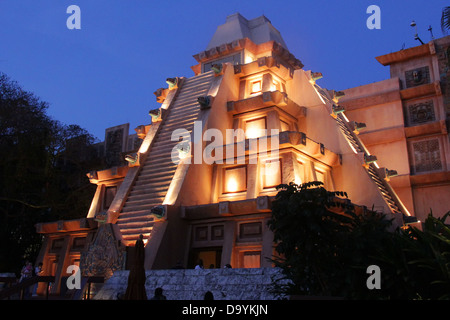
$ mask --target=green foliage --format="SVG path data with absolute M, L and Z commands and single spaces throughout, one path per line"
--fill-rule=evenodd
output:
M 274 264 L 283 270 L 285 278 L 274 285 L 277 289 L 287 294 L 322 296 L 336 296 L 351 299 L 450 299 L 450 228 L 444 223 L 449 214 L 440 219 L 429 216 L 425 222 L 423 231 L 410 227 L 392 230 L 392 222 L 383 215 L 367 210 L 356 213 L 345 192 L 328 192 L 321 182 L 310 182 L 299 186 L 293 183 L 279 186 L 279 191 L 272 206 L 272 218 L 268 224 L 274 235 L 277 256 L 273 258 Z M 366 283 L 368 277 L 367 268 L 371 265 L 378 265 L 381 270 L 381 290 L 368 290 Z M 287 285 L 285 279 L 290 280 Z
M 288 279 L 292 280 L 292 285 L 285 288 L 288 294 L 314 295 L 319 296 L 348 295 L 354 281 L 364 275 L 366 271 L 359 268 L 360 263 L 365 263 L 367 251 L 372 251 L 379 236 L 377 230 L 387 228 L 389 222 L 381 219 L 372 213 L 362 216 L 358 216 L 353 213 L 353 207 L 348 200 L 345 192 L 331 192 L 326 190 L 321 182 L 316 181 L 303 184 L 299 186 L 293 183 L 279 186 L 280 190 L 272 206 L 272 218 L 269 222 L 269 227 L 274 233 L 274 239 L 278 256 L 274 261 L 275 265 L 283 269 Z M 374 232 L 378 237 L 368 237 Z M 336 213 L 331 210 L 339 210 L 343 213 Z
M 422 230 L 412 227 L 407 228 L 397 235 L 394 250 L 385 249 L 380 256 L 380 260 L 383 260 L 386 270 L 392 272 L 385 272 L 384 280 L 387 284 L 391 284 L 391 291 L 388 297 L 404 297 L 410 299 L 450 299 L 450 226 L 445 223 L 450 214 L 449 212 L 441 218 L 434 217 L 430 212 L 422 227 Z M 403 292 L 398 292 L 400 287 Z
M 94 153 L 88 151 L 95 139 L 87 131 L 76 125 L 64 125 L 50 118 L 46 113 L 48 105 L 33 94 L 22 89 L 16 82 L 12 81 L 4 74 L 0 73 L 0 149 L 2 153 L 0 160 L 0 272 L 20 269 L 24 259 L 33 260 L 41 244 L 41 237 L 35 232 L 35 224 L 39 222 L 78 218 L 85 215 L 95 188 L 86 177 L 86 173 L 99 165 L 96 160 L 81 156 Z

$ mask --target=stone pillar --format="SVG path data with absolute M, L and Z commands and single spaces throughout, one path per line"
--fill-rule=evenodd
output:
M 71 237 L 69 236 L 65 236 L 64 238 L 64 242 L 59 252 L 58 257 L 58 262 L 56 271 L 54 277 L 55 275 L 55 282 L 52 288 L 51 293 L 59 293 L 61 288 L 61 285 L 66 285 L 65 283 L 61 284 L 61 277 L 69 274 L 66 274 L 67 264 L 66 259 L 68 255 L 70 248 L 70 243 Z
M 273 258 L 273 248 L 274 246 L 273 241 L 274 237 L 273 236 L 273 232 L 269 229 L 268 224 L 267 224 L 270 219 L 271 218 L 267 218 L 263 220 L 262 240 L 261 259 L 261 267 L 272 267 L 272 262 L 267 260 Z
M 221 261 L 221 268 L 227 264 L 232 264 L 232 260 L 233 250 L 235 242 L 236 222 L 234 221 L 226 221 L 224 225 L 224 236 L 222 252 Z

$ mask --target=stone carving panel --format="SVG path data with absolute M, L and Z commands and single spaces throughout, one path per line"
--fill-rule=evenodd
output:
M 414 160 L 414 172 L 417 173 L 442 170 L 442 163 L 441 159 L 440 148 L 438 139 L 432 139 L 428 140 L 414 142 L 412 144 L 413 148 Z
M 405 72 L 405 76 L 406 88 L 414 87 L 416 86 L 425 84 L 430 83 L 430 75 L 429 68 L 430 67 L 426 66 L 424 67 L 418 68 L 411 70 L 409 70 Z
M 427 101 L 423 102 L 407 105 L 408 121 L 408 125 L 416 125 L 424 123 L 431 122 L 436 120 L 435 113 L 434 105 L 432 100 Z
M 119 245 L 119 243 L 116 239 L 111 224 L 101 224 L 93 241 L 89 246 L 87 251 L 82 254 L 80 261 L 80 267 L 83 276 L 103 276 L 108 280 L 116 270 L 122 270 L 125 262 L 125 247 Z

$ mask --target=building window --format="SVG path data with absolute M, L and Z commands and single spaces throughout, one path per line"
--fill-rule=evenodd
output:
M 414 87 L 416 86 L 425 84 L 430 83 L 430 77 L 429 68 L 430 67 L 427 66 L 419 68 L 412 70 L 410 70 L 405 72 L 405 76 L 406 88 Z
M 224 180 L 224 193 L 233 193 L 246 191 L 247 187 L 247 170 L 246 166 L 239 166 L 235 167 L 225 168 L 224 173 L 223 182 Z
M 264 117 L 260 118 L 251 120 L 245 122 L 245 134 L 247 139 L 252 139 L 267 135 L 266 134 L 266 118 Z
M 407 106 L 408 122 L 407 120 L 408 125 L 418 125 L 423 123 L 436 121 L 433 101 L 431 100 L 423 102 L 419 103 L 411 104 Z
M 273 188 L 281 184 L 282 183 L 281 166 L 281 159 L 276 159 L 272 160 L 269 160 L 265 161 L 264 166 L 262 169 L 263 181 L 264 188 Z
M 412 143 L 414 162 L 414 172 L 417 173 L 442 170 L 442 165 L 440 152 L 440 148 L 438 139 L 433 139 L 431 140 L 426 140 Z
M 251 82 L 250 87 L 250 93 L 251 95 L 261 93 L 262 89 L 262 80 L 256 80 L 258 81 Z

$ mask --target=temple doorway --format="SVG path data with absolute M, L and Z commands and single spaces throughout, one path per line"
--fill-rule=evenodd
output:
M 220 268 L 221 263 L 222 247 L 209 247 L 205 248 L 199 248 L 191 249 L 191 250 L 188 268 L 194 268 L 197 264 L 200 259 L 203 261 L 203 265 L 206 270 L 214 266 L 214 268 Z

